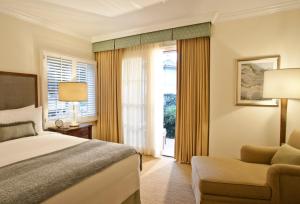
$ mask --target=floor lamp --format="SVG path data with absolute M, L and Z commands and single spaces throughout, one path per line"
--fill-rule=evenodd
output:
M 280 99 L 281 103 L 280 105 L 281 109 L 280 120 L 280 144 L 286 143 L 286 129 L 287 115 L 287 111 L 288 99 L 300 99 L 300 68 L 294 68 L 292 69 L 283 69 L 266 71 L 264 74 L 264 78 L 263 95 L 264 98 L 275 99 Z
M 83 82 L 60 82 L 59 85 L 58 89 L 59 95 L 59 101 L 68 102 L 72 102 L 73 108 L 73 119 L 70 125 L 71 127 L 75 127 L 79 126 L 79 123 L 77 121 L 77 112 L 75 106 L 76 104 L 74 103 L 79 102 L 87 101 L 88 99 L 87 88 L 87 84 Z

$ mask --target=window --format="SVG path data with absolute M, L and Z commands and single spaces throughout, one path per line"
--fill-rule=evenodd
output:
M 46 122 L 53 121 L 57 119 L 68 119 L 72 117 L 71 104 L 66 102 L 60 102 L 58 99 L 58 83 L 65 81 L 75 81 L 86 82 L 88 86 L 88 101 L 79 103 L 79 108 L 78 112 L 79 120 L 84 121 L 88 121 L 95 120 L 96 114 L 96 73 L 95 62 L 91 62 L 68 57 L 60 56 L 53 54 L 45 54 L 45 65 L 47 76 L 46 89 L 47 87 L 47 103 L 44 103 L 45 111 L 45 116 Z
M 79 108 L 80 115 L 84 117 L 88 117 L 95 116 L 96 114 L 96 104 L 95 106 L 96 99 L 95 95 L 96 91 L 96 85 L 95 76 L 96 74 L 94 66 L 90 64 L 79 62 L 81 63 L 77 63 L 76 68 L 76 75 L 77 81 L 82 82 L 86 82 L 88 86 L 88 101 L 86 102 L 81 102 Z

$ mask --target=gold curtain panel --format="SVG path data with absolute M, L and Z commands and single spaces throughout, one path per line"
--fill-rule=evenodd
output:
M 101 140 L 114 142 L 118 143 L 122 143 L 122 115 L 121 106 L 122 108 L 121 99 L 121 90 L 122 74 L 121 76 L 122 56 L 123 50 L 115 50 L 111 51 L 107 51 L 101 52 L 96 53 L 97 66 L 98 70 L 98 109 L 99 112 L 97 125 L 98 131 L 98 138 Z
M 177 60 L 177 101 L 176 126 L 175 157 L 177 161 L 185 163 L 190 163 L 191 157 L 195 155 L 208 155 L 209 108 L 209 83 L 210 49 L 210 37 L 197 38 L 177 41 L 177 49 L 178 55 Z

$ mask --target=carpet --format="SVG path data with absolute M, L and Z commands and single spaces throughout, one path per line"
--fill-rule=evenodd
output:
M 176 163 L 174 159 L 172 158 L 163 157 L 158 159 L 151 157 L 143 156 L 143 170 L 141 173 L 141 198 L 142 204 L 195 204 L 195 201 L 191 185 L 191 166 L 186 164 L 182 164 Z

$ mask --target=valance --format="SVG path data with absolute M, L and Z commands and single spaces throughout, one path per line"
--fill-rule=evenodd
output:
M 203 23 L 169 29 L 152 32 L 136 35 L 115 39 L 97 42 L 93 43 L 93 52 L 98 52 L 111 50 L 131 47 L 143 44 L 163 42 L 166 41 L 176 40 L 189 39 L 199 37 L 209 37 L 211 34 L 211 23 L 209 22 L 207 23 Z

